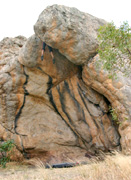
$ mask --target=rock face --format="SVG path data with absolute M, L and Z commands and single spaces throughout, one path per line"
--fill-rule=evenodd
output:
M 107 22 L 103 21 L 105 20 L 99 19 L 89 14 L 80 12 L 80 11 L 75 8 L 71 8 L 63 6 L 54 5 L 54 6 L 49 7 L 43 11 L 40 15 L 38 20 L 34 27 L 35 32 L 38 37 L 45 42 L 50 45 L 54 48 L 59 50 L 60 53 L 64 55 L 67 59 L 76 64 L 82 64 L 87 61 L 90 57 L 96 54 L 96 49 L 98 48 L 97 35 L 97 31 L 100 26 L 105 24 Z
M 128 153 L 128 152 L 131 153 L 131 88 L 131 77 L 125 77 L 120 71 L 116 72 L 117 74 L 117 79 L 113 80 L 108 78 L 109 77 L 109 73 L 104 71 L 102 68 L 98 70 L 95 65 L 99 59 L 99 56 L 97 55 L 86 65 L 84 66 L 82 74 L 82 78 L 86 85 L 92 88 L 101 94 L 103 94 L 109 101 L 114 110 L 115 113 L 117 114 L 119 122 L 119 132 L 121 136 L 121 144 L 123 152 Z
M 35 26 L 35 35 L 31 36 L 27 41 L 24 37 L 19 37 L 12 39 L 4 39 L 0 44 L 1 49 L 0 52 L 0 137 L 2 140 L 13 139 L 19 152 L 18 156 L 24 156 L 25 158 L 40 157 L 44 162 L 55 163 L 70 160 L 86 160 L 87 156 L 91 154 L 95 154 L 102 150 L 107 152 L 111 150 L 122 148 L 123 151 L 130 153 L 131 144 L 130 129 L 130 92 L 129 90 L 130 84 L 129 80 L 120 75 L 120 79 L 114 80 L 108 79 L 108 72 L 105 72 L 101 69 L 95 69 L 95 62 L 99 58 L 97 54 L 94 58 L 89 58 L 95 54 L 98 43 L 96 39 L 97 35 L 97 29 L 105 22 L 88 14 L 80 12 L 76 9 L 62 6 L 54 5 L 43 11 L 38 20 Z M 47 47 L 46 48 L 43 61 L 41 61 L 41 49 L 43 40 L 53 48 L 53 52 L 55 59 L 55 64 L 53 64 L 52 59 Z M 109 105 L 116 109 L 121 123 L 117 125 L 112 119 L 109 109 Z

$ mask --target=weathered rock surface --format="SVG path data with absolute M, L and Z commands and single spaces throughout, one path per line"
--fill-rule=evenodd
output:
M 78 9 L 74 8 L 64 7 L 66 6 L 52 5 L 54 6 L 47 7 L 40 15 L 37 22 L 34 27 L 35 32 L 38 37 L 42 40 L 44 41 L 52 47 L 59 50 L 60 53 L 64 55 L 67 59 L 76 64 L 82 64 L 87 61 L 90 57 L 96 54 L 96 49 L 98 48 L 97 33 L 98 28 L 106 23 L 103 19 L 99 19 L 89 14 L 81 12 Z
M 101 68 L 98 69 L 96 65 L 98 60 L 99 60 L 99 54 L 92 59 L 88 63 L 88 64 L 84 66 L 82 74 L 82 78 L 85 84 L 89 87 L 104 95 L 109 101 L 111 105 L 118 117 L 119 128 L 119 132 L 121 136 L 121 145 L 124 153 L 128 152 L 131 153 L 131 80 L 130 76 L 126 77 L 122 72 L 116 72 L 117 74 L 117 78 L 115 79 L 109 79 L 109 73 Z
M 130 96 L 130 80 L 120 76 L 120 78 L 114 81 L 108 78 L 108 72 L 105 72 L 101 69 L 97 70 L 94 65 L 98 55 L 88 61 L 89 57 L 96 53 L 96 48 L 98 44 L 96 40 L 97 32 L 98 27 L 103 24 L 104 21 L 84 13 L 79 12 L 78 10 L 61 6 L 55 5 L 43 11 L 38 20 L 35 26 L 35 30 L 36 34 L 32 36 L 27 40 L 23 37 L 19 37 L 12 39 L 7 38 L 0 43 L 1 50 L 0 51 L 0 138 L 3 140 L 14 139 L 18 149 L 26 158 L 39 157 L 44 161 L 49 163 L 53 163 L 65 161 L 69 159 L 76 160 L 86 160 L 86 154 L 94 154 L 100 151 L 108 151 L 122 148 L 123 151 L 130 153 L 131 144 L 130 129 Z M 47 47 L 44 56 L 44 60 L 41 61 L 42 40 L 53 47 L 53 53 L 55 57 L 55 63 L 54 65 Z M 117 126 L 113 121 L 109 109 L 109 104 L 117 110 L 121 124 Z M 57 24 L 61 23 L 58 30 Z M 68 32 L 70 34 L 68 39 L 67 37 Z M 85 35 L 87 30 L 88 37 Z M 82 25 L 82 19 L 85 19 Z M 77 46 L 79 42 L 81 45 Z

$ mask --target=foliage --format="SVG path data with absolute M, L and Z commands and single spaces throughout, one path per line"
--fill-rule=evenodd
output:
M 109 107 L 109 111 L 112 116 L 112 120 L 117 124 L 120 124 L 118 117 L 118 113 L 116 109 L 115 109 L 110 106 Z
M 117 29 L 113 22 L 100 27 L 98 31 L 99 31 L 98 38 L 99 43 L 99 47 L 98 52 L 100 56 L 100 61 L 98 64 L 99 65 L 101 61 L 102 62 L 103 66 L 103 68 L 108 70 L 110 73 L 115 71 L 118 70 L 122 71 L 125 75 L 129 75 L 131 64 L 131 26 L 130 28 L 128 22 L 123 22 L 123 24 L 118 28 Z
M 12 150 L 14 146 L 14 144 L 13 140 L 9 140 L 1 144 L 0 145 L 0 151 L 1 155 L 0 160 L 0 164 L 4 169 L 6 167 L 6 163 L 10 161 L 10 157 Z

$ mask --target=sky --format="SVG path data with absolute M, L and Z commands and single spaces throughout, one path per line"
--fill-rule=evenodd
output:
M 81 11 L 88 13 L 99 18 L 105 19 L 105 20 L 109 22 L 113 21 L 118 28 L 123 21 L 128 21 L 131 27 L 131 0 L 0 0 L 0 40 L 1 40 L 5 37 L 15 37 L 19 35 L 22 35 L 28 38 L 29 37 L 34 34 L 34 32 L 33 27 L 37 20 L 40 14 L 47 6 L 55 4 L 65 5 L 71 7 L 75 7 Z

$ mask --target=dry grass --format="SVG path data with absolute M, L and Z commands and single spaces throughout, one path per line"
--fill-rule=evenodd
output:
M 71 168 L 55 169 L 45 169 L 43 164 L 40 160 L 34 161 L 37 168 L 28 168 L 28 166 L 15 166 L 9 167 L 9 166 L 4 170 L 0 169 L 0 180 L 131 180 L 131 156 L 125 156 L 121 154 L 117 153 L 113 156 L 107 155 L 104 161 L 98 161 L 94 160 L 90 163 L 87 165 L 83 165 Z

